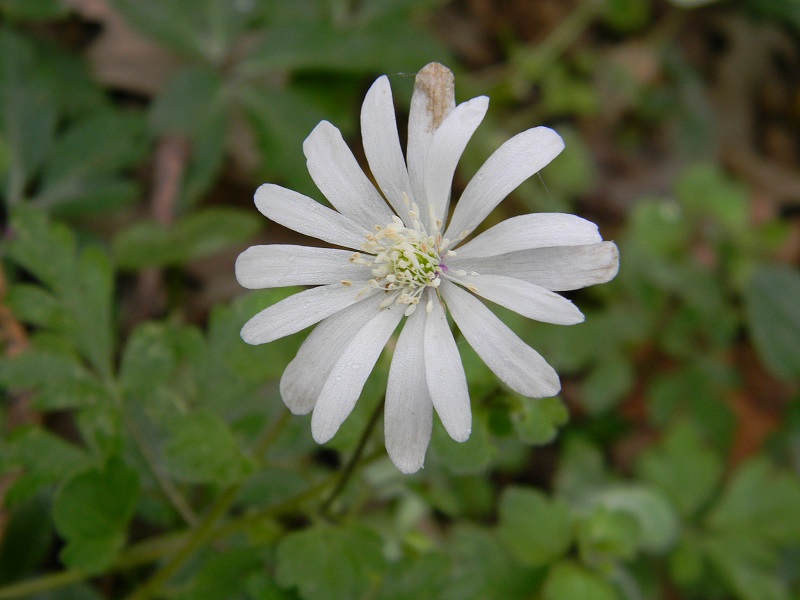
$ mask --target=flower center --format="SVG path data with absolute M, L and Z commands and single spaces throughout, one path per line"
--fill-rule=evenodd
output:
M 366 256 L 356 253 L 350 258 L 351 262 L 371 267 L 373 276 L 367 289 L 382 289 L 388 296 L 380 306 L 386 308 L 393 303 L 408 305 L 406 315 L 413 313 L 427 287 L 437 288 L 440 283 L 440 276 L 447 268 L 442 261 L 443 254 L 448 242 L 442 239 L 438 229 L 434 235 L 429 235 L 417 219 L 415 211 L 410 214 L 414 220 L 413 228 L 406 227 L 400 217 L 392 216 L 392 222 L 385 226 L 376 225 L 374 233 L 368 234 L 362 247 L 363 251 L 373 256 Z

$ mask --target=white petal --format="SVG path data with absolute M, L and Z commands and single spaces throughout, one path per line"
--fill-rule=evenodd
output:
M 455 209 L 452 220 L 444 237 L 455 240 L 463 231 L 471 231 L 512 191 L 522 182 L 540 170 L 556 157 L 564 147 L 564 143 L 558 134 L 546 127 L 537 127 L 521 133 L 511 138 L 493 153 L 470 182 L 461 197 Z
M 303 147 L 310 175 L 319 189 L 339 212 L 371 231 L 375 225 L 384 225 L 391 221 L 392 213 L 380 194 L 364 173 L 344 140 L 339 130 L 327 121 L 321 121 L 303 143 Z
M 344 280 L 364 280 L 372 277 L 368 268 L 348 262 L 352 252 L 346 250 L 275 244 L 250 247 L 239 255 L 235 264 L 236 277 L 239 284 L 248 289 L 255 289 L 302 285 L 313 285 L 328 284 Z
M 407 319 L 397 343 L 391 363 L 386 393 L 384 427 L 386 449 L 391 460 L 401 472 L 408 474 L 418 471 L 423 465 L 426 451 L 431 437 L 433 408 L 428 389 L 425 374 L 425 365 L 423 349 L 426 311 L 420 307 Z
M 557 373 L 544 359 L 541 355 L 525 343 L 478 299 L 448 281 L 443 281 L 440 288 L 452 316 L 467 341 L 491 370 L 513 390 L 527 397 L 537 398 L 554 396 L 561 389 Z
M 427 202 L 432 207 L 437 218 L 445 220 L 447 215 L 454 173 L 466 145 L 485 115 L 489 104 L 489 97 L 481 96 L 461 104 L 450 113 L 436 133 L 429 149 L 425 167 L 425 187 Z
M 430 63 L 417 73 L 410 106 L 408 125 L 407 158 L 408 171 L 413 194 L 416 201 L 420 208 L 423 218 L 427 218 L 427 196 L 424 186 L 425 167 L 431 142 L 436 131 L 455 106 L 454 89 L 454 78 L 451 71 L 439 63 Z
M 324 319 L 309 335 L 303 343 L 294 359 L 290 362 L 284 371 L 280 383 L 281 397 L 288 408 L 295 414 L 307 414 L 312 410 L 324 384 L 347 344 L 353 337 L 379 311 L 378 307 L 384 296 L 377 294 L 364 299 L 349 307 Z
M 472 292 L 522 315 L 539 321 L 563 325 L 570 325 L 582 322 L 585 317 L 571 301 L 540 286 L 518 279 L 501 275 L 495 275 L 487 274 L 462 277 L 449 276 L 449 278 L 463 285 Z
M 401 218 L 408 224 L 408 210 L 403 201 L 404 193 L 411 203 L 414 199 L 399 139 L 390 85 L 387 76 L 381 76 L 369 89 L 362 105 L 361 118 L 362 139 L 365 153 L 372 173 L 387 200 Z
M 588 220 L 573 215 L 558 213 L 535 213 L 510 218 L 497 224 L 457 249 L 458 258 L 495 256 L 521 250 L 557 246 L 572 246 L 598 243 L 602 241 L 596 225 Z
M 349 342 L 329 374 L 314 408 L 311 425 L 313 439 L 321 444 L 330 440 L 338 430 L 341 424 L 351 412 L 362 391 L 364 385 L 387 341 L 403 317 L 404 308 L 396 304 L 378 312 Z
M 433 297 L 433 309 L 426 317 L 424 336 L 424 352 L 426 371 L 426 378 L 431 399 L 445 429 L 452 439 L 461 443 L 468 439 L 471 431 L 471 413 L 467 383 L 460 356 L 446 317 L 438 298 Z
M 607 282 L 614 278 L 619 269 L 619 254 L 615 243 L 607 241 L 591 245 L 538 248 L 483 258 L 479 257 L 462 259 L 461 254 L 454 258 L 448 260 L 448 268 L 455 270 L 475 271 L 483 275 L 502 275 L 517 278 L 553 291 L 567 291 Z
M 347 248 L 360 249 L 368 232 L 365 228 L 343 215 L 301 194 L 273 184 L 263 184 L 256 190 L 255 203 L 259 211 L 272 220 L 294 231 Z
M 353 282 L 353 286 L 345 286 L 339 283 L 313 288 L 293 295 L 259 312 L 244 325 L 241 331 L 241 337 L 248 344 L 264 344 L 297 332 L 357 302 L 359 291 L 368 285 L 366 281 Z

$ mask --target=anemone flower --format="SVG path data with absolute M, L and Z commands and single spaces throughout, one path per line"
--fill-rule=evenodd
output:
M 326 121 L 319 123 L 302 145 L 311 177 L 334 209 L 280 186 L 264 183 L 254 195 L 257 209 L 274 222 L 337 247 L 325 248 L 278 244 L 253 246 L 242 253 L 236 263 L 236 278 L 246 289 L 301 285 L 312 286 L 261 311 L 245 324 L 240 335 L 247 344 L 265 344 L 318 323 L 285 370 L 279 386 L 284 403 L 296 415 L 312 412 L 312 436 L 319 444 L 329 441 L 352 410 L 384 346 L 405 317 L 392 357 L 385 398 L 385 443 L 390 458 L 400 471 L 411 474 L 422 467 L 431 435 L 434 408 L 448 434 L 456 441 L 467 441 L 471 430 L 470 398 L 462 362 L 446 316 L 448 309 L 461 334 L 499 379 L 525 397 L 551 397 L 560 391 L 559 377 L 552 367 L 498 318 L 479 297 L 541 322 L 570 325 L 583 321 L 583 315 L 573 303 L 557 293 L 609 281 L 618 273 L 618 247 L 601 237 L 595 224 L 571 214 L 542 213 L 512 217 L 474 236 L 473 232 L 497 205 L 522 182 L 552 161 L 564 147 L 561 137 L 548 127 L 536 127 L 514 136 L 492 154 L 463 191 L 450 216 L 450 192 L 455 169 L 467 142 L 487 112 L 488 98 L 483 96 L 455 105 L 453 73 L 435 62 L 418 72 L 411 102 L 405 158 L 400 143 L 388 77 L 379 77 L 367 92 L 361 111 L 362 141 L 374 184 L 361 169 L 338 129 Z

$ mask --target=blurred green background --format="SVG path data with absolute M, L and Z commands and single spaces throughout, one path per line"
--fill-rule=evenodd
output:
M 0 252 L 0 598 L 297 599 L 800 600 L 800 115 L 800 2 L 793 0 L 0 0 L 0 199 L 4 224 Z M 424 471 L 403 477 L 386 458 L 381 434 L 365 427 L 385 388 L 390 356 L 383 355 L 350 419 L 324 448 L 311 441 L 308 418 L 286 416 L 276 384 L 305 333 L 256 348 L 240 342 L 239 328 L 254 312 L 296 290 L 243 293 L 232 276 L 235 256 L 250 244 L 299 241 L 297 236 L 262 218 L 251 203 L 257 185 L 271 181 L 321 199 L 305 169 L 301 143 L 320 119 L 336 124 L 361 159 L 357 121 L 363 93 L 379 74 L 390 75 L 402 132 L 415 72 L 435 60 L 455 71 L 457 101 L 490 95 L 490 111 L 462 158 L 453 197 L 495 148 L 518 131 L 546 123 L 566 138 L 566 151 L 504 202 L 488 222 L 527 212 L 568 211 L 593 220 L 621 249 L 621 271 L 613 282 L 571 295 L 588 316 L 584 324 L 566 328 L 530 322 L 504 310 L 499 315 L 558 369 L 564 386 L 558 398 L 528 400 L 503 387 L 466 344 L 460 344 L 472 396 L 473 434 L 465 445 L 452 442 L 437 422 Z

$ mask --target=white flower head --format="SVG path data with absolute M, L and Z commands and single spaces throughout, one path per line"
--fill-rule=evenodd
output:
M 465 242 L 469 235 L 506 196 L 560 153 L 564 142 L 553 130 L 542 126 L 522 132 L 504 143 L 485 163 L 465 189 L 448 220 L 451 185 L 457 161 L 488 108 L 488 98 L 482 96 L 455 106 L 453 75 L 445 66 L 433 62 L 418 72 L 410 108 L 406 157 L 401 150 L 389 81 L 383 75 L 369 88 L 361 112 L 362 145 L 378 190 L 360 168 L 337 128 L 324 120 L 310 133 L 303 146 L 311 178 L 336 211 L 300 194 L 272 184 L 262 185 L 255 194 L 256 207 L 268 218 L 295 231 L 351 250 L 285 245 L 251 246 L 235 262 L 238 282 L 249 289 L 301 285 L 315 286 L 264 309 L 245 324 L 240 335 L 249 344 L 264 344 L 318 323 L 287 367 L 279 384 L 284 403 L 295 414 L 312 413 L 312 435 L 319 444 L 329 441 L 352 410 L 384 346 L 406 316 L 391 362 L 385 401 L 385 438 L 388 455 L 400 471 L 411 474 L 422 467 L 431 434 L 434 408 L 448 434 L 456 441 L 467 441 L 471 430 L 470 400 L 465 374 L 445 312 L 446 306 L 467 342 L 506 385 L 526 397 L 551 397 L 560 391 L 559 377 L 546 361 L 508 328 L 476 296 L 482 297 L 537 321 L 568 325 L 579 323 L 585 318 L 572 302 L 556 293 L 612 280 L 618 269 L 618 252 L 614 243 L 602 240 L 594 223 L 568 214 L 532 214 L 510 218 Z

